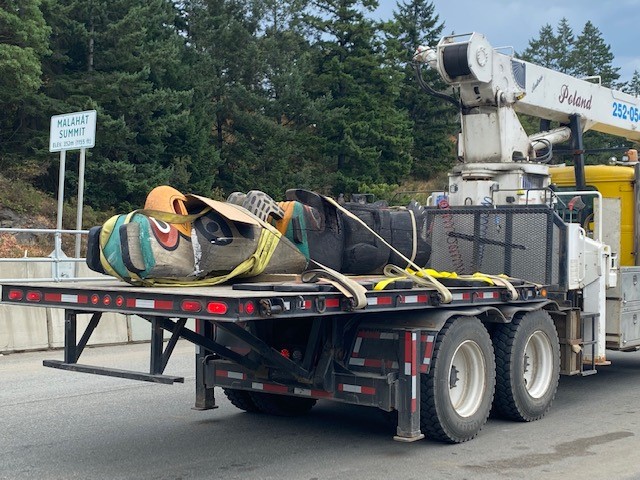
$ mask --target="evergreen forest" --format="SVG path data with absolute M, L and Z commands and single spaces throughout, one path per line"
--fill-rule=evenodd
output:
M 456 160 L 457 110 L 450 104 L 421 92 L 415 79 L 411 58 L 417 45 L 435 45 L 443 34 L 451 33 L 431 2 L 424 0 L 398 0 L 392 18 L 380 21 L 374 16 L 377 0 L 0 0 L 0 173 L 10 179 L 20 179 L 53 194 L 57 189 L 58 155 L 48 152 L 51 115 L 96 109 L 98 121 L 96 145 L 88 152 L 84 201 L 96 210 L 139 208 L 152 187 L 166 183 L 186 192 L 221 198 L 232 192 L 259 189 L 279 199 L 287 188 L 302 187 L 336 195 L 342 192 L 389 191 L 409 180 L 428 181 L 449 169 Z M 611 50 L 596 25 L 589 22 L 576 34 L 566 18 L 556 26 L 544 25 L 520 57 L 576 76 L 599 75 L 604 84 L 640 94 L 640 76 L 637 71 L 630 81 L 622 84 Z M 593 134 L 586 146 L 611 147 L 621 142 Z M 71 196 L 77 191 L 77 169 L 70 165 L 66 184 Z M 437 90 L 445 90 L 433 72 L 426 72 L 426 81 Z

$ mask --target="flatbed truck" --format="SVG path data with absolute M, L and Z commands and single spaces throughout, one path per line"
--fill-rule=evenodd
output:
M 33 283 L 2 283 L 0 301 L 7 304 L 62 308 L 65 312 L 64 360 L 44 361 L 48 367 L 169 384 L 184 380 L 163 373 L 179 337 L 196 344 L 196 409 L 215 409 L 214 387 L 221 387 L 231 402 L 243 410 L 285 415 L 305 413 L 319 398 L 370 406 L 398 415 L 395 440 L 411 442 L 426 437 L 454 444 L 475 437 L 492 412 L 520 422 L 543 418 L 554 400 L 560 374 L 589 376 L 607 363 L 606 348 L 627 351 L 640 349 L 639 251 L 640 225 L 638 206 L 640 176 L 636 161 L 623 165 L 624 176 L 585 167 L 582 134 L 590 128 L 640 141 L 640 101 L 637 97 L 525 62 L 493 49 L 481 34 L 445 36 L 435 48 L 420 47 L 414 56 L 419 83 L 431 94 L 420 73 L 425 64 L 436 70 L 458 95 L 436 94 L 458 106 L 462 125 L 457 156 L 463 161 L 450 172 L 448 190 L 435 195 L 425 209 L 425 234 L 432 250 L 428 267 L 437 272 L 456 272 L 458 277 L 443 274 L 441 281 L 447 291 L 415 281 L 415 272 L 398 273 L 391 283 L 374 274 L 350 279 L 366 287 L 365 302 L 358 302 L 332 283 L 303 281 L 299 276 L 258 277 L 216 287 L 136 287 L 119 282 Z M 79 364 L 80 356 L 104 311 L 138 315 L 151 323 L 150 368 L 146 373 Z M 573 176 L 549 166 L 555 145 L 569 140 L 574 159 Z M 518 112 L 541 118 L 541 132 L 528 136 L 518 119 Z M 85 331 L 78 333 L 78 317 L 90 317 Z M 621 183 L 614 189 L 607 183 L 613 176 Z M 195 319 L 195 329 L 186 328 L 188 319 Z M 484 279 L 473 278 L 475 272 L 486 274 Z

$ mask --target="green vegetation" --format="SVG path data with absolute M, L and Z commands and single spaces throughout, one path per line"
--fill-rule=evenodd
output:
M 183 191 L 221 198 L 235 190 L 261 189 L 279 199 L 289 187 L 304 187 L 335 195 L 371 188 L 384 197 L 392 197 L 396 186 L 438 178 L 455 160 L 455 136 L 459 128 L 455 108 L 419 91 L 410 59 L 417 44 L 435 44 L 446 26 L 429 0 L 399 0 L 392 19 L 383 23 L 372 18 L 377 0 L 40 0 L 8 0 L 0 3 L 0 170 L 8 180 L 1 202 L 29 215 L 40 208 L 33 186 L 55 197 L 58 173 L 58 156 L 47 151 L 50 115 L 92 109 L 98 110 L 97 145 L 87 153 L 85 203 L 97 211 L 127 211 L 141 206 L 149 190 L 160 184 L 170 184 Z M 523 54 L 529 59 L 573 74 L 600 75 L 608 85 L 619 81 L 610 50 L 591 21 L 576 38 L 565 18 L 555 30 L 547 24 Z M 68 154 L 67 197 L 72 203 L 77 191 L 77 152 Z M 424 72 L 435 89 L 444 89 L 432 72 Z M 625 88 L 638 93 L 638 72 Z

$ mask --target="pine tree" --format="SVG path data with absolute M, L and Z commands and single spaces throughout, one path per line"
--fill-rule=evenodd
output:
M 190 173 L 205 171 L 199 164 L 216 158 L 205 138 L 192 135 L 197 130 L 198 120 L 194 115 L 193 92 L 185 62 L 186 54 L 185 39 L 178 29 L 179 13 L 170 0 L 113 0 L 108 3 L 91 0 L 75 0 L 59 1 L 49 0 L 47 15 L 54 32 L 53 57 L 46 67 L 52 81 L 44 88 L 48 96 L 56 100 L 51 107 L 57 113 L 96 108 L 98 112 L 96 144 L 87 163 L 86 199 L 89 203 L 99 208 L 114 206 L 122 210 L 140 207 L 148 191 L 159 184 L 170 183 L 183 187 L 188 185 Z M 213 181 L 210 173 L 205 184 Z
M 427 180 L 436 172 L 448 169 L 454 159 L 454 145 L 453 139 L 459 128 L 458 113 L 451 104 L 430 96 L 419 88 L 411 58 L 419 45 L 436 45 L 444 27 L 435 11 L 433 2 L 426 0 L 407 0 L 396 4 L 393 22 L 389 27 L 387 38 L 387 48 L 395 52 L 397 67 L 402 69 L 404 77 L 398 102 L 399 107 L 407 111 L 412 123 L 412 135 L 414 143 L 412 151 L 413 163 L 412 175 Z M 423 74 L 427 82 L 436 90 L 443 91 L 446 87 L 435 71 L 426 70 Z
M 557 63 L 557 70 L 561 72 L 570 74 L 573 70 L 575 61 L 573 51 L 574 50 L 575 38 L 573 31 L 567 19 L 563 17 L 556 28 L 557 34 L 555 43 Z
M 192 74 L 196 82 L 198 95 L 206 104 L 210 115 L 211 127 L 215 144 L 220 156 L 220 163 L 216 171 L 215 186 L 229 193 L 236 189 L 245 189 L 250 178 L 255 188 L 255 177 L 250 173 L 257 159 L 257 152 L 252 148 L 255 144 L 251 138 L 260 134 L 264 126 L 261 105 L 263 69 L 257 37 L 260 31 L 263 12 L 262 2 L 247 0 L 190 0 L 184 2 L 188 20 L 188 39 L 194 56 Z
M 314 135 L 308 129 L 315 121 L 317 105 L 311 100 L 305 87 L 311 68 L 308 51 L 309 45 L 302 31 L 301 19 L 305 2 L 298 0 L 267 0 L 261 3 L 264 8 L 260 31 L 255 35 L 259 59 L 256 63 L 257 85 L 255 92 L 255 105 L 250 112 L 239 112 L 238 121 L 233 125 L 237 127 L 237 141 L 232 148 L 233 152 L 240 156 L 246 166 L 242 175 L 235 177 L 235 187 L 244 190 L 256 188 L 256 179 L 259 179 L 259 188 L 277 198 L 282 198 L 286 189 L 294 187 L 318 188 L 322 186 L 321 171 L 316 168 L 317 158 L 310 139 Z
M 559 42 L 554 32 L 553 27 L 549 24 L 545 24 L 540 30 L 538 34 L 538 38 L 530 39 L 527 48 L 518 55 L 522 59 L 532 63 L 559 71 L 561 71 L 559 64 Z
M 38 138 L 40 144 L 46 141 L 43 135 L 38 135 L 39 127 L 31 114 L 35 109 L 32 107 L 40 102 L 38 91 L 42 83 L 42 61 L 49 53 L 48 40 L 51 30 L 46 24 L 40 6 L 40 0 L 8 0 L 0 3 L 0 105 L 3 113 L 0 117 L 0 166 L 5 174 L 28 163 L 32 156 L 31 147 L 39 142 L 34 139 L 35 134 Z
M 309 81 L 312 94 L 318 99 L 324 98 L 327 102 L 327 113 L 318 121 L 316 129 L 327 162 L 326 171 L 335 178 L 334 191 L 354 191 L 363 183 L 396 183 L 410 172 L 411 164 L 411 146 L 410 123 L 407 115 L 396 106 L 402 77 L 391 61 L 384 54 L 381 38 L 376 33 L 378 26 L 374 21 L 365 16 L 364 11 L 373 11 L 378 3 L 372 0 L 318 0 L 311 2 L 317 14 L 307 16 L 306 21 L 316 38 L 313 48 L 315 67 L 314 75 Z
M 581 33 L 576 40 L 572 56 L 573 64 L 571 70 L 572 74 L 578 76 L 599 76 L 601 80 L 602 85 L 610 87 L 616 87 L 616 82 L 619 78 L 619 68 L 613 66 L 614 55 L 611 51 L 610 45 L 605 42 L 600 31 L 591 21 L 587 21 Z
M 631 81 L 626 84 L 624 88 L 625 92 L 636 96 L 640 96 L 640 72 L 636 69 L 633 74 Z

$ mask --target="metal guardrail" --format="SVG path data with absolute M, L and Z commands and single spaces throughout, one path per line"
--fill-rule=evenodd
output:
M 13 228 L 7 228 L 1 227 L 0 234 L 5 233 L 13 234 L 20 233 L 24 233 L 46 235 L 55 235 L 55 245 L 51 254 L 47 257 L 32 257 L 0 258 L 0 263 L 52 263 L 52 277 L 26 278 L 0 278 L 0 282 L 23 282 L 27 280 L 30 282 L 59 282 L 82 281 L 104 281 L 112 279 L 108 276 L 92 277 L 80 277 L 78 274 L 78 268 L 80 264 L 85 262 L 85 258 L 79 256 L 80 236 L 88 234 L 89 230 L 65 229 Z M 69 234 L 76 235 L 76 251 L 77 253 L 75 257 L 69 257 L 62 251 L 61 244 L 61 238 L 62 234 Z

